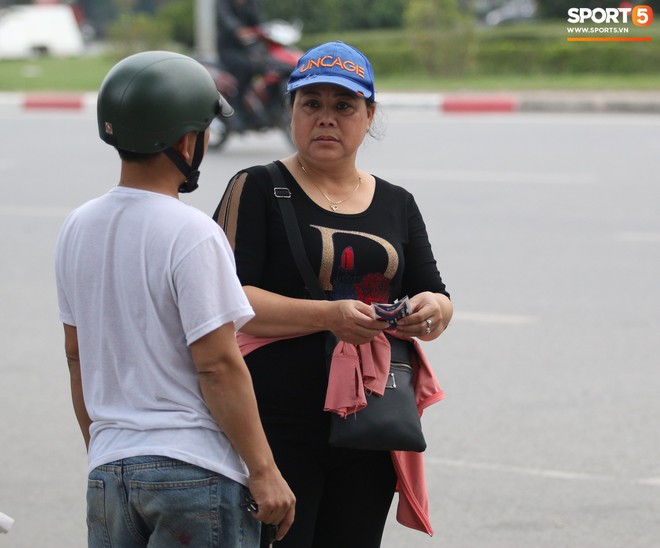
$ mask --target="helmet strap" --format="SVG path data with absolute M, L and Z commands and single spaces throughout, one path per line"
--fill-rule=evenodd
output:
M 185 179 L 178 188 L 178 193 L 188 193 L 192 192 L 198 188 L 198 181 L 200 173 L 198 169 L 204 156 L 204 150 L 205 132 L 197 132 L 194 152 L 192 162 L 190 165 L 186 162 L 184 156 L 178 151 L 171 146 L 163 151 L 166 155 L 175 165 L 185 177 Z

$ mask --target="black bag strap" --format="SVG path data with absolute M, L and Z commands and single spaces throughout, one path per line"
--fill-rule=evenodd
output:
M 292 194 L 285 181 L 279 168 L 275 162 L 271 162 L 265 166 L 269 171 L 274 190 L 274 195 L 277 200 L 282 216 L 292 254 L 297 267 L 309 293 L 314 299 L 321 300 L 326 300 L 327 296 L 321 287 L 317 277 L 314 273 L 312 268 L 307 258 L 294 209 L 291 200 Z

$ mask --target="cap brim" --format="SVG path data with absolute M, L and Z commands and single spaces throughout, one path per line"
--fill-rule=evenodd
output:
M 347 89 L 363 97 L 368 98 L 372 97 L 372 91 L 356 82 L 350 79 L 339 76 L 327 75 L 311 75 L 309 76 L 288 84 L 287 91 L 291 91 L 312 85 L 323 84 L 333 84 Z

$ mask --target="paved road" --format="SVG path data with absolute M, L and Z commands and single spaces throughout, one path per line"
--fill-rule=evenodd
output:
M 656 181 L 660 168 L 660 117 L 645 115 L 441 115 L 437 110 L 391 110 L 382 120 L 384 139 L 367 143 L 361 154 L 362 166 L 413 191 L 426 218 L 437 258 L 457 309 L 455 321 L 444 336 L 426 347 L 448 397 L 423 417 L 429 444 L 426 461 L 435 537 L 431 539 L 389 521 L 384 548 L 439 546 L 450 548 L 653 548 L 660 540 L 660 441 L 657 424 L 660 408 L 659 337 L 660 186 Z M 0 548 L 80 548 L 85 546 L 84 503 L 86 458 L 71 408 L 52 275 L 52 251 L 57 231 L 68 210 L 113 186 L 118 172 L 114 153 L 96 137 L 92 112 L 0 113 L 0 180 L 3 186 L 0 214 L 2 269 L 0 331 L 3 352 L 0 358 L 0 510 L 17 519 L 10 535 L 0 537 Z M 224 154 L 211 154 L 203 167 L 201 188 L 185 200 L 211 214 L 228 178 L 239 168 L 283 156 L 287 151 L 284 139 L 275 133 L 232 141 Z M 369 485 L 357 485 L 355 496 Z

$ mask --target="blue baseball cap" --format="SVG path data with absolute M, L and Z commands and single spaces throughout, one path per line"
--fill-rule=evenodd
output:
M 374 79 L 372 66 L 368 59 L 358 50 L 340 41 L 336 41 L 323 44 L 307 51 L 299 60 L 295 69 L 290 76 L 287 87 L 288 92 L 310 85 L 321 84 L 334 84 L 346 88 L 362 97 L 375 99 Z

